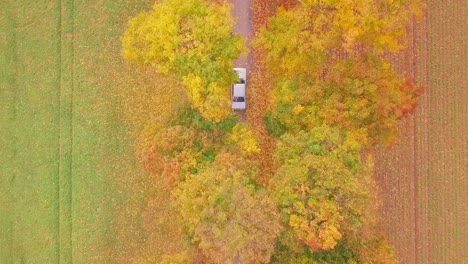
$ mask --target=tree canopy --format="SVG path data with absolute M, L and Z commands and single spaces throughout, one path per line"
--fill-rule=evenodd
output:
M 274 243 L 281 229 L 278 219 L 279 217 L 275 205 L 265 190 L 260 188 L 255 182 L 255 168 L 246 160 L 236 155 L 228 153 L 219 153 L 211 164 L 205 167 L 196 174 L 190 175 L 178 188 L 175 196 L 184 220 L 187 224 L 188 234 L 206 256 L 214 263 L 231 263 L 236 257 L 243 263 L 268 263 L 274 250 Z
M 410 79 L 400 76 L 380 54 L 384 52 L 396 52 L 404 47 L 405 26 L 411 16 L 420 14 L 422 5 L 419 0 L 396 1 L 342 1 L 330 0 L 326 1 L 304 0 L 301 4 L 289 10 L 279 9 L 277 15 L 270 20 L 268 25 L 260 31 L 253 45 L 265 51 L 264 63 L 276 78 L 272 95 L 272 110 L 265 118 L 272 134 L 277 136 L 282 134 L 287 129 L 308 129 L 322 123 L 339 127 L 352 133 L 361 135 L 361 143 L 367 146 L 381 143 L 389 145 L 395 141 L 398 120 L 413 110 L 423 90 Z
M 347 56 L 344 54 L 396 52 L 405 47 L 405 28 L 412 16 L 421 16 L 423 5 L 420 0 L 384 0 L 380 1 L 368 0 L 300 0 L 300 4 L 288 10 L 279 7 L 276 15 L 269 20 L 267 27 L 262 30 L 255 41 L 256 45 L 266 51 L 265 62 L 278 75 L 284 76 L 313 75 L 327 68 L 326 62 L 334 53 L 339 56 Z
M 405 27 L 410 18 L 421 14 L 421 0 L 300 0 L 300 4 L 288 10 L 281 9 L 257 35 L 253 45 L 263 51 L 263 62 L 272 78 L 271 107 L 263 119 L 276 146 L 272 154 L 275 162 L 268 179 L 260 184 L 257 178 L 260 168 L 255 157 L 260 151 L 255 134 L 230 111 L 229 86 L 237 78 L 231 64 L 245 50 L 243 40 L 232 33 L 233 21 L 227 1 L 208 2 L 201 0 L 164 0 L 156 3 L 151 11 L 140 14 L 131 20 L 122 40 L 124 56 L 128 60 L 176 79 L 183 85 L 190 103 L 171 108 L 174 114 L 143 133 L 139 154 L 144 165 L 170 185 L 173 204 L 180 214 L 189 247 L 176 254 L 160 258 L 163 263 L 186 262 L 198 255 L 207 263 L 222 263 L 238 261 L 248 263 L 396 263 L 393 251 L 377 228 L 376 186 L 373 180 L 373 159 L 365 150 L 380 144 L 390 145 L 396 140 L 398 121 L 416 108 L 422 89 L 411 80 L 398 74 L 381 54 L 387 52 L 396 52 L 404 48 Z
M 142 13 L 130 20 L 129 25 L 122 38 L 124 56 L 127 60 L 145 67 L 150 67 L 160 74 L 174 74 L 183 79 L 188 97 L 193 106 L 207 119 L 218 122 L 228 116 L 230 111 L 229 96 L 229 86 L 238 78 L 232 70 L 232 61 L 240 56 L 245 50 L 243 39 L 233 33 L 234 20 L 230 14 L 230 6 L 227 2 L 213 3 L 201 0 L 167 0 L 156 3 L 151 11 Z
M 371 156 L 363 154 L 363 150 L 382 144 L 390 146 L 396 139 L 399 120 L 416 108 L 422 89 L 411 80 L 398 74 L 382 56 L 383 52 L 397 52 L 405 47 L 405 27 L 410 18 L 421 13 L 422 4 L 418 0 L 398 1 L 377 1 L 303 0 L 296 6 L 287 10 L 280 8 L 277 13 L 257 35 L 254 45 L 264 53 L 263 63 L 272 76 L 271 107 L 264 118 L 270 135 L 278 139 L 275 154 L 278 169 L 271 179 L 269 187 L 281 213 L 284 230 L 278 241 L 274 259 L 281 263 L 288 256 L 302 263 L 326 263 L 326 258 L 343 259 L 342 263 L 392 263 L 396 261 L 392 250 L 376 228 L 377 215 L 375 185 L 372 179 L 373 169 Z

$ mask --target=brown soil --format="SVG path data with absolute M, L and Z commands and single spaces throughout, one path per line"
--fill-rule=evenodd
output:
M 391 58 L 399 72 L 412 77 L 427 89 L 415 113 L 401 122 L 399 143 L 390 150 L 378 149 L 376 161 L 376 175 L 383 201 L 382 213 L 384 229 L 395 246 L 400 263 L 463 263 L 466 259 L 466 220 L 467 182 L 468 152 L 466 136 L 468 132 L 467 85 L 466 71 L 467 61 L 467 27 L 466 16 L 467 4 L 463 1 L 453 1 L 444 3 L 429 1 L 423 19 L 412 23 L 408 29 L 408 49 L 402 54 Z

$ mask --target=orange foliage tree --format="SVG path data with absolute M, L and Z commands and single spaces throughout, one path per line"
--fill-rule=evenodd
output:
M 291 78 L 278 81 L 275 88 L 272 92 L 272 104 L 276 107 L 265 116 L 271 134 L 278 136 L 287 131 L 309 130 L 318 124 L 325 124 L 338 127 L 349 133 L 360 135 L 360 142 L 365 148 L 380 143 L 388 146 L 395 142 L 399 120 L 415 108 L 423 89 L 406 79 L 402 79 L 390 67 L 388 63 L 373 55 L 355 58 L 351 57 L 341 60 L 332 66 L 322 79 Z
M 366 1 L 302 0 L 301 4 L 287 10 L 280 8 L 277 13 L 259 33 L 253 44 L 264 52 L 263 63 L 276 78 L 272 95 L 272 111 L 265 117 L 271 133 L 277 137 L 289 129 L 307 129 L 319 123 L 335 126 L 362 136 L 362 142 L 366 147 L 382 143 L 388 145 L 394 142 L 398 120 L 414 109 L 422 92 L 421 88 L 408 79 L 401 78 L 380 55 L 384 52 L 396 52 L 404 48 L 405 27 L 411 16 L 420 15 L 422 6 L 420 0 L 382 1 L 364 0 Z
M 420 0 L 347 1 L 325 0 L 303 0 L 287 9 L 281 9 L 258 34 L 254 43 L 262 52 L 263 64 L 272 78 L 270 111 L 263 117 L 269 133 L 276 141 L 274 169 L 265 170 L 271 175 L 259 185 L 259 165 L 253 157 L 260 151 L 254 134 L 246 124 L 238 124 L 237 117 L 230 112 L 228 87 L 236 78 L 231 62 L 244 50 L 243 41 L 232 33 L 233 20 L 229 13 L 230 9 L 226 1 L 180 0 L 166 0 L 156 3 L 152 11 L 133 18 L 123 38 L 124 56 L 129 60 L 154 69 L 159 73 L 174 76 L 183 84 L 190 104 L 180 106 L 168 120 L 144 134 L 140 155 L 146 166 L 166 180 L 171 189 L 174 205 L 180 213 L 190 245 L 178 254 L 165 256 L 156 260 L 168 263 L 192 261 L 198 257 L 206 263 L 240 262 L 245 263 L 337 263 L 395 263 L 394 253 L 376 228 L 375 184 L 372 179 L 372 157 L 363 154 L 363 149 L 379 144 L 391 144 L 395 139 L 398 120 L 412 111 L 417 104 L 421 89 L 410 80 L 401 78 L 381 56 L 381 52 L 397 52 L 404 47 L 404 28 L 410 16 L 420 14 Z
M 189 104 L 178 102 L 164 111 L 171 111 L 173 115 L 167 117 L 166 122 L 159 122 L 152 126 L 147 126 L 141 137 L 138 152 L 145 167 L 158 176 L 154 180 L 165 180 L 164 185 L 171 189 L 174 206 L 180 213 L 184 228 L 190 240 L 189 245 L 178 253 L 146 259 L 149 263 L 159 261 L 165 263 L 182 262 L 192 259 L 201 259 L 206 263 L 217 263 L 237 259 L 243 262 L 267 263 L 273 253 L 275 240 L 281 229 L 278 219 L 278 211 L 266 189 L 256 183 L 257 165 L 247 160 L 260 151 L 253 133 L 247 125 L 237 123 L 237 117 L 231 114 L 228 91 L 236 76 L 232 69 L 232 60 L 244 52 L 244 44 L 241 38 L 232 33 L 233 19 L 229 14 L 230 8 L 226 1 L 180 0 L 167 0 L 156 3 L 150 12 L 140 14 L 131 20 L 122 40 L 124 57 L 138 65 L 152 68 L 159 74 L 177 78 L 177 82 L 184 85 Z
M 258 171 L 256 163 L 248 160 L 259 151 L 255 137 L 246 125 L 237 123 L 237 117 L 232 115 L 215 124 L 205 119 L 196 111 L 189 107 L 177 110 L 178 114 L 149 138 L 145 147 L 141 151 L 141 156 L 155 173 L 161 175 L 171 188 L 173 204 L 181 216 L 182 222 L 192 248 L 199 251 L 205 263 L 222 263 L 236 258 L 245 263 L 255 262 L 267 264 L 273 253 L 276 238 L 281 230 L 278 211 L 267 190 L 256 182 Z M 193 254 L 181 252 L 180 254 L 165 256 L 164 260 L 183 259 Z
M 298 262 L 327 263 L 326 258 L 343 259 L 343 263 L 394 263 L 395 259 L 391 249 L 376 228 L 376 208 L 371 157 L 362 155 L 363 150 L 379 144 L 390 146 L 396 139 L 398 121 L 415 108 L 423 90 L 410 80 L 398 75 L 380 55 L 384 52 L 397 52 L 404 48 L 405 27 L 410 18 L 421 13 L 422 3 L 418 0 L 384 1 L 371 1 L 300 0 L 300 4 L 287 10 L 279 8 L 277 13 L 258 34 L 253 44 L 264 53 L 263 64 L 274 78 L 271 94 L 271 109 L 264 117 L 270 135 L 277 137 L 276 157 L 279 168 L 273 176 L 269 186 L 282 213 L 285 230 L 281 235 L 274 260 L 282 264 L 288 256 Z M 368 258 L 374 253 L 375 259 Z

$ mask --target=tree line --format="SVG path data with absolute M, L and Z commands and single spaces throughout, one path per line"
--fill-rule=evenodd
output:
M 256 156 L 261 150 L 257 139 L 248 124 L 240 123 L 230 106 L 229 87 L 237 78 L 232 68 L 232 61 L 247 52 L 244 39 L 233 33 L 234 20 L 230 13 L 231 5 L 226 1 L 190 0 L 164 0 L 156 3 L 150 11 L 142 13 L 131 19 L 122 39 L 124 58 L 144 68 L 150 68 L 169 80 L 178 79 L 174 84 L 182 87 L 184 93 L 176 94 L 180 103 L 170 109 L 158 109 L 173 112 L 170 118 L 146 131 L 138 152 L 143 163 L 152 173 L 160 175 L 171 187 L 173 204 L 180 213 L 188 245 L 178 253 L 155 257 L 158 263 L 284 263 L 396 263 L 394 251 L 378 228 L 377 197 L 373 173 L 373 160 L 368 150 L 378 145 L 391 146 L 397 139 L 398 121 L 414 110 L 423 91 L 414 81 L 397 73 L 383 55 L 398 52 L 405 48 L 405 28 L 410 19 L 420 16 L 424 7 L 419 0 L 302 0 L 292 8 L 280 9 L 257 34 L 252 45 L 263 52 L 262 63 L 272 77 L 271 104 L 263 119 L 269 134 L 277 144 L 273 154 L 275 167 L 266 181 L 258 181 L 260 166 Z

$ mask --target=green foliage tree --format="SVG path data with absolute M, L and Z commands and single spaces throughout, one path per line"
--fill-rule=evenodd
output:
M 359 258 L 354 249 L 351 247 L 346 239 L 340 240 L 334 249 L 314 252 L 309 248 L 297 242 L 291 237 L 286 237 L 290 234 L 284 231 L 279 239 L 276 252 L 272 259 L 272 263 L 293 264 L 298 264 L 296 263 L 305 264 L 313 263 L 320 264 L 353 264 L 362 263 Z
M 244 42 L 239 36 L 232 34 L 234 21 L 230 13 L 230 5 L 225 1 L 218 3 L 209 2 L 202 0 L 165 0 L 156 3 L 151 11 L 143 13 L 131 19 L 122 39 L 124 57 L 128 60 L 144 67 L 150 67 L 161 74 L 174 74 L 182 78 L 188 97 L 194 108 L 198 110 L 208 120 L 219 122 L 230 114 L 229 87 L 237 78 L 232 69 L 232 61 L 245 51 Z

